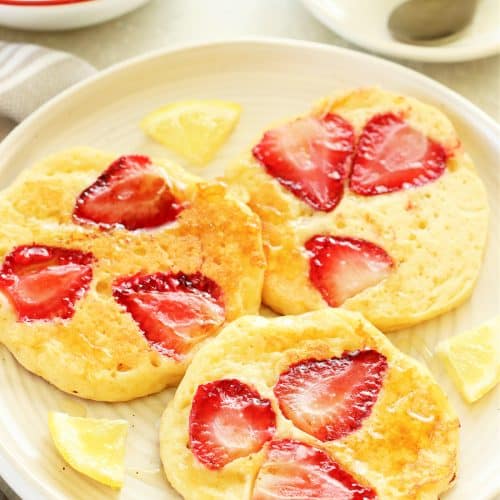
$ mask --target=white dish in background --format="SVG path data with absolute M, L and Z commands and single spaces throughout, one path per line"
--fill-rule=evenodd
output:
M 90 0 L 63 4 L 45 5 L 43 0 L 37 0 L 42 5 L 35 5 L 36 0 L 29 3 L 34 5 L 21 5 L 24 0 L 17 0 L 19 5 L 0 4 L 0 25 L 16 29 L 43 31 L 56 31 L 67 30 L 85 27 L 101 23 L 123 15 L 145 4 L 151 0 Z
M 269 123 L 307 110 L 316 99 L 338 88 L 375 85 L 414 96 L 435 105 L 447 113 L 455 124 L 465 147 L 473 157 L 488 189 L 492 212 L 489 244 L 479 282 L 471 300 L 455 311 L 411 329 L 389 336 L 403 350 L 426 363 L 449 395 L 460 416 L 462 424 L 460 467 L 457 484 L 442 500 L 488 500 L 500 493 L 498 466 L 500 462 L 500 387 L 474 405 L 465 404 L 444 372 L 444 368 L 431 354 L 438 341 L 482 322 L 498 313 L 500 273 L 498 250 L 500 243 L 500 208 L 499 189 L 500 127 L 472 104 L 443 86 L 417 73 L 390 62 L 361 53 L 330 46 L 298 41 L 256 39 L 225 42 L 174 49 L 144 56 L 118 65 L 71 89 L 45 105 L 19 126 L 0 145 L 0 188 L 5 187 L 20 171 L 49 154 L 76 145 L 86 145 L 122 153 L 139 152 L 179 160 L 143 135 L 137 124 L 144 114 L 170 101 L 197 98 L 218 98 L 239 102 L 244 106 L 240 124 L 213 164 L 205 170 L 194 170 L 206 176 L 216 176 Z M 82 498 L 95 500 L 113 498 L 123 499 L 178 499 L 160 471 L 158 444 L 158 421 L 174 390 L 129 403 L 109 404 L 84 401 L 64 394 L 22 368 L 4 348 L 0 346 L 0 473 L 24 500 Z M 116 494 L 66 466 L 51 443 L 47 423 L 48 410 L 59 410 L 96 417 L 125 418 L 132 424 L 127 449 L 127 476 L 124 490 Z
M 452 62 L 469 60 L 493 55 L 500 52 L 500 2 L 496 0 L 479 0 L 476 13 L 472 22 L 463 32 L 452 38 L 446 44 L 418 45 L 405 44 L 393 39 L 387 27 L 387 22 L 391 11 L 405 0 L 303 0 L 303 4 L 322 23 L 342 37 L 368 50 L 389 56 L 405 59 L 432 62 Z

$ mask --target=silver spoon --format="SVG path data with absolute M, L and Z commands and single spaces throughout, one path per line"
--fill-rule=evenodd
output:
M 421 43 L 448 37 L 465 28 L 473 18 L 478 0 L 407 0 L 393 10 L 389 18 L 388 27 L 393 37 L 407 43 Z

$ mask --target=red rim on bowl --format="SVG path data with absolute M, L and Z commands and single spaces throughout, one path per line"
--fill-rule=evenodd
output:
M 48 6 L 56 6 L 87 2 L 93 1 L 95 0 L 32 0 L 0 0 L 0 5 L 19 6 L 29 7 Z

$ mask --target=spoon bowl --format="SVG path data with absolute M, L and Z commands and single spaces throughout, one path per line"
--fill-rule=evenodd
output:
M 405 43 L 423 43 L 437 40 L 446 43 L 446 39 L 462 31 L 472 20 L 476 10 L 477 0 L 407 0 L 393 10 L 389 17 L 388 28 L 394 38 Z

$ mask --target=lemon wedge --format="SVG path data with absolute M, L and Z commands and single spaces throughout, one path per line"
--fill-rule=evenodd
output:
M 475 329 L 440 342 L 436 349 L 436 353 L 444 362 L 450 376 L 465 399 L 470 403 L 477 401 L 500 382 L 500 315 Z
M 142 120 L 141 125 L 144 132 L 163 145 L 196 165 L 205 165 L 213 159 L 220 148 L 224 144 L 238 122 L 241 111 L 240 104 L 219 100 L 188 100 L 169 104 L 149 114 Z
M 125 443 L 128 430 L 128 422 L 123 420 L 112 420 L 74 417 L 58 412 L 50 412 L 49 417 L 49 427 L 52 438 L 57 449 L 62 456 L 71 467 L 97 481 L 114 488 L 119 488 L 123 487 L 124 475 Z

